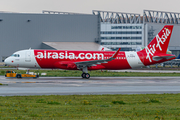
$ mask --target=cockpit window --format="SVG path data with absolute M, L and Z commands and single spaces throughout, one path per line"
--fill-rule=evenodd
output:
M 20 57 L 20 55 L 18 54 L 14 54 L 10 56 L 16 57 Z

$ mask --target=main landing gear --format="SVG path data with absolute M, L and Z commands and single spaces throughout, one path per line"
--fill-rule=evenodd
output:
M 89 79 L 90 78 L 90 74 L 88 73 L 84 73 L 84 71 L 81 75 L 83 79 L 84 78 Z
M 90 77 L 90 73 L 89 75 L 87 67 L 85 67 L 82 69 L 83 73 L 81 74 L 82 78 L 84 78 L 89 79 Z

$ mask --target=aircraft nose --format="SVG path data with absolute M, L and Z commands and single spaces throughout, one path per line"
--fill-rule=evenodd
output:
M 10 65 L 11 62 L 9 57 L 7 58 L 6 58 L 4 62 L 6 63 L 4 64 Z
M 5 64 L 8 64 L 8 59 L 7 57 L 4 61 Z

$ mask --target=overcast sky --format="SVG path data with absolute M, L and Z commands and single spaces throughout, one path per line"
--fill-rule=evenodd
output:
M 117 12 L 134 13 L 143 14 L 143 10 L 154 10 L 161 11 L 176 12 L 180 13 L 180 1 L 178 0 L 0 0 L 0 11 L 10 12 L 29 13 L 42 13 L 42 10 L 56 11 L 67 12 L 83 13 L 92 14 L 92 10 L 96 10 L 111 11 Z

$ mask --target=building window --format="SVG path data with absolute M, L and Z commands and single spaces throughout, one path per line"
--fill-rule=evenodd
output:
M 142 45 L 142 43 L 140 42 L 103 42 L 100 44 L 105 45 Z
M 142 34 L 142 32 L 140 31 L 120 31 L 114 32 L 106 31 L 108 32 L 104 31 L 100 33 L 103 34 Z
M 111 26 L 111 29 L 142 29 L 142 26 Z
M 140 42 L 136 42 L 136 45 L 142 45 L 142 43 Z
M 107 40 L 105 39 L 109 40 L 118 39 L 116 40 L 120 39 L 129 40 L 136 39 L 134 40 L 138 39 L 142 39 L 142 37 L 101 37 L 102 40 Z

